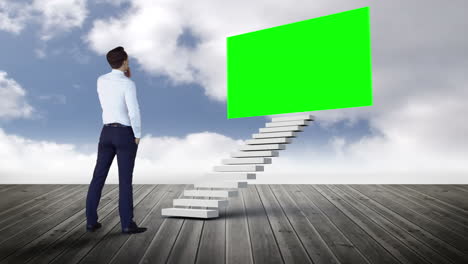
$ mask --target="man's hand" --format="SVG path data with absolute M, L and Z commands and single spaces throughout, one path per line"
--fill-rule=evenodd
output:
M 129 67 L 128 70 L 124 72 L 125 76 L 129 78 L 131 77 L 131 72 Z
M 138 146 L 140 139 L 140 138 L 135 138 L 135 141 Z

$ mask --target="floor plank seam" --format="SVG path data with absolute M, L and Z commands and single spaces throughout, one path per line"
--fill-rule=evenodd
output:
M 436 220 L 437 219 L 421 214 L 423 215 L 427 218 L 441 226 L 450 226 L 446 229 L 450 229 L 453 232 L 458 233 L 456 232 L 460 232 L 464 233 L 465 232 L 463 229 L 465 226 L 461 223 L 453 219 L 449 218 L 446 220 L 452 222 L 452 224 L 448 225 Z M 418 199 L 414 198 L 410 200 L 408 197 L 406 197 L 402 194 L 394 190 L 384 187 L 383 187 L 385 190 L 395 194 L 403 199 L 405 199 L 411 203 L 415 204 L 420 207 L 429 207 L 419 202 L 418 203 Z M 457 226 L 461 225 L 461 230 L 453 229 L 455 224 Z M 441 209 L 437 206 L 433 206 L 435 207 L 442 211 L 447 212 L 442 209 Z M 464 235 L 468 236 L 468 232 L 462 235 Z
M 157 206 L 165 197 L 169 195 L 167 192 L 168 190 L 172 190 L 170 187 L 165 190 L 165 194 L 162 195 L 156 203 L 152 206 L 148 212 L 138 224 L 139 225 L 145 221 L 153 212 L 154 210 Z M 131 239 L 132 235 L 131 235 L 127 237 L 127 238 L 119 247 L 115 252 L 113 257 L 107 262 L 109 263 L 113 263 L 118 255 L 119 255 L 120 251 L 128 242 Z M 148 195 L 157 189 L 160 191 L 161 191 L 160 184 L 156 184 L 152 190 L 150 191 Z
M 346 198 L 335 191 L 331 189 L 327 186 L 328 189 L 341 199 L 347 204 L 355 210 L 362 214 L 362 216 L 367 218 L 371 223 L 380 229 L 388 236 L 392 238 L 408 250 L 417 256 L 418 256 L 423 260 L 425 260 L 425 258 L 412 249 L 412 248 L 401 240 L 396 236 L 394 235 L 383 226 L 377 222 L 375 221 L 363 212 L 352 203 Z M 366 231 L 361 227 L 364 231 L 378 243 L 383 247 L 392 255 L 396 258 L 397 258 L 396 256 L 392 254 L 392 252 L 388 250 L 386 246 L 381 243 L 372 235 Z M 405 258 L 404 254 L 402 257 Z M 401 262 L 399 259 L 397 259 L 397 260 Z
M 397 217 L 403 220 L 402 221 L 407 223 L 420 229 L 425 235 L 429 235 L 430 236 L 432 240 L 436 241 L 441 244 L 442 244 L 446 247 L 450 248 L 453 251 L 457 251 L 460 255 L 461 251 L 460 251 L 444 241 L 435 236 L 431 233 L 422 228 L 418 225 L 409 220 L 392 210 L 372 199 L 358 190 L 355 189 L 350 186 L 346 186 L 349 188 L 353 190 L 358 193 L 360 194 L 358 195 L 365 197 L 370 201 L 371 201 L 379 206 L 385 209 L 381 209 L 385 211 L 387 211 Z M 431 245 L 427 244 L 428 242 L 424 240 L 422 240 L 414 234 L 410 232 L 407 233 L 412 236 L 416 239 L 430 248 L 431 248 L 439 254 L 441 254 L 439 250 L 434 249 Z M 391 219 L 379 212 L 369 207 L 372 211 L 373 210 L 381 215 L 389 221 L 391 222 Z M 399 227 L 405 230 L 407 229 L 400 226 Z M 442 255 L 445 257 L 447 256 Z
M 144 261 L 146 257 L 149 253 L 150 249 L 155 242 L 155 240 L 158 234 L 162 229 L 162 227 L 166 225 L 171 219 L 170 217 L 162 217 L 164 218 L 161 224 L 159 229 L 156 232 L 151 240 L 148 244 L 148 246 L 142 255 L 141 259 L 137 262 L 140 264 Z M 182 229 L 183 223 L 182 223 L 177 235 L 172 246 L 168 253 L 168 255 L 165 262 L 166 264 L 169 257 L 173 247 L 175 243 L 176 240 L 177 242 L 178 235 L 181 229 Z M 183 191 L 182 191 L 177 198 L 179 198 L 183 196 Z M 185 184 L 187 185 L 184 185 L 183 189 L 186 189 L 189 185 L 190 184 Z
M 390 210 L 396 214 L 397 214 L 416 225 L 427 232 L 432 234 L 432 236 L 436 237 L 441 240 L 445 242 L 447 244 L 460 251 L 462 251 L 456 247 L 456 246 L 449 242 L 443 239 L 442 239 L 432 232 L 430 228 L 421 226 L 413 222 L 414 220 L 403 216 L 399 213 L 387 207 L 380 202 L 379 202 L 374 199 L 372 199 L 376 202 L 380 204 Z M 447 231 L 451 231 L 444 226 L 439 224 L 438 224 L 431 219 L 415 211 L 400 203 L 399 205 L 404 208 L 423 218 L 428 220 L 433 223 L 439 225 L 441 229 L 445 229 Z M 460 240 L 464 238 L 460 237 L 457 233 L 451 232 L 454 236 L 458 236 Z
M 291 227 L 295 234 L 302 247 L 302 248 L 307 256 L 308 256 L 310 263 L 313 263 L 313 261 L 311 257 L 305 247 L 303 242 L 297 232 L 286 213 L 283 207 L 279 201 L 275 193 L 271 188 L 270 184 L 267 184 L 267 187 L 270 191 L 281 209 L 282 212 L 284 217 L 288 222 L 290 227 Z
M 411 237 L 416 241 L 422 245 L 429 249 L 435 254 L 436 254 L 441 257 L 444 257 L 430 247 L 430 246 L 423 243 L 415 237 L 408 233 L 404 228 L 399 226 L 399 225 L 393 223 L 392 221 L 362 202 L 357 199 L 358 198 L 352 196 L 347 192 L 342 189 L 337 187 L 340 191 L 348 195 L 355 203 L 359 203 L 362 205 L 361 206 L 365 207 L 369 210 L 374 212 L 374 213 L 387 221 L 392 225 L 397 228 L 401 230 Z M 407 246 L 406 247 L 412 251 L 418 256 L 425 260 L 429 263 L 431 263 L 431 261 L 426 256 L 415 250 L 408 244 L 408 242 L 401 239 L 394 235 L 393 232 L 387 231 L 391 235 L 403 244 Z M 371 219 L 370 220 L 374 222 L 378 225 L 383 229 L 388 230 L 383 225 Z M 352 206 L 354 207 L 358 210 L 359 210 L 356 206 Z M 342 194 L 341 197 L 345 197 Z
M 349 244 L 353 245 L 354 248 L 362 258 L 366 260 L 368 264 L 372 264 L 372 263 L 356 245 L 351 241 L 349 237 L 344 234 L 343 232 L 330 218 L 316 203 L 312 201 L 308 195 L 305 195 L 306 199 L 307 199 L 312 203 L 315 205 L 315 206 L 329 222 L 342 236 L 346 238 Z M 311 189 L 312 188 L 316 188 L 312 185 L 305 186 Z M 299 188 L 303 190 L 305 189 Z
M 77 263 L 77 264 L 82 262 L 89 254 L 91 252 L 105 239 L 108 239 L 106 238 L 119 224 L 120 226 L 120 221 L 119 221 L 103 236 L 95 243 L 94 243 L 93 247 L 86 252 L 80 259 Z M 148 196 L 154 192 L 158 185 L 155 186 L 153 186 L 151 190 L 143 197 L 141 199 L 138 203 L 133 206 L 135 207 L 141 203 L 143 203 Z M 126 238 L 124 243 L 131 237 L 129 236 L 124 237 Z M 106 263 L 110 263 L 112 259 L 111 260 Z M 118 251 L 114 252 L 115 253 L 119 252 Z
M 81 238 L 87 234 L 87 232 L 82 232 L 82 234 L 73 241 L 70 245 L 70 247 L 68 247 L 61 252 L 51 260 L 50 261 L 49 263 L 53 263 L 57 261 L 57 259 L 64 257 L 62 256 L 68 253 L 66 252 L 75 245 Z M 93 247 L 92 247 L 79 259 L 77 263 L 81 262 L 83 258 L 87 256 L 89 252 L 93 250 L 95 246 L 101 242 L 102 240 L 107 234 L 106 234 L 97 241 Z M 117 207 L 113 209 L 104 217 L 100 220 L 104 220 L 108 218 L 106 217 L 110 217 L 110 215 L 117 210 L 118 210 L 118 207 Z M 113 190 L 117 190 L 118 186 L 116 185 Z M 113 200 L 117 199 L 119 199 L 117 195 Z M 137 190 L 142 190 L 142 186 Z M 143 201 L 144 197 L 142 199 L 138 204 L 142 201 Z M 116 226 L 115 224 L 113 227 Z M 110 193 L 110 192 L 111 191 L 107 192 Z M 110 203 L 112 200 L 111 201 L 108 202 Z M 109 229 L 112 230 L 112 229 L 113 228 Z
M 17 209 L 30 203 L 34 202 L 34 200 L 39 199 L 48 195 L 53 192 L 59 191 L 63 189 L 66 189 L 67 185 L 62 185 L 62 186 L 56 189 L 53 189 L 46 193 L 36 197 L 34 197 L 31 199 L 21 204 L 19 204 L 6 210 L 3 210 L 0 214 L 0 216 L 7 214 L 13 210 Z
M 329 252 L 334 258 L 337 263 L 341 263 L 336 255 L 326 242 L 320 233 L 315 227 L 310 220 L 297 203 L 295 199 L 291 195 L 290 191 L 288 191 L 285 187 L 281 185 L 280 188 L 284 189 L 283 190 L 290 199 L 292 202 L 301 213 L 304 218 L 309 224 L 310 226 L 315 232 L 318 236 L 318 237 L 323 244 L 328 250 Z
M 253 251 L 253 247 L 251 239 L 249 223 L 247 209 L 246 204 L 245 206 L 244 193 L 245 189 L 241 189 L 241 194 L 243 205 L 243 209 L 245 216 L 245 222 L 247 230 L 248 236 L 248 240 L 250 248 L 250 254 L 252 263 L 256 264 L 255 263 L 254 255 Z
M 436 197 L 425 193 L 413 188 L 406 186 L 402 185 L 402 187 L 403 187 L 410 190 L 414 192 L 420 193 L 420 194 L 431 198 L 438 201 L 439 202 L 451 208 L 464 214 L 467 214 L 468 212 L 462 208 L 459 207 L 447 202 L 440 199 Z
M 283 263 L 285 263 L 285 260 L 283 254 L 279 245 L 278 240 L 271 224 L 271 222 L 270 217 L 269 217 L 264 205 L 263 200 L 258 190 L 257 185 L 255 185 L 255 187 L 256 193 L 260 201 L 266 217 L 268 221 L 270 229 L 274 238 L 275 242 L 279 252 L 282 259 Z

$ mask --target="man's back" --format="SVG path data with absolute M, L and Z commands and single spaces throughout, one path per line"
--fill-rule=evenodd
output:
M 104 124 L 117 122 L 125 125 L 132 126 L 136 138 L 141 138 L 141 120 L 139 106 L 136 93 L 136 87 L 133 81 L 124 75 L 124 72 L 113 68 L 112 71 L 106 74 L 101 75 L 97 80 L 97 90 L 102 110 L 102 119 Z

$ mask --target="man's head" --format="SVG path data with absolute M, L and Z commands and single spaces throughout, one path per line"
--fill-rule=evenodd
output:
M 119 69 L 125 71 L 128 69 L 128 56 L 123 47 L 119 46 L 109 51 L 106 56 L 108 62 L 112 69 Z

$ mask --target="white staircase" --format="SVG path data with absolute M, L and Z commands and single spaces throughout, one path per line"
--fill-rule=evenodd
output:
M 258 134 L 253 134 L 251 139 L 246 141 L 247 145 L 241 146 L 239 152 L 231 152 L 231 158 L 222 160 L 222 165 L 214 166 L 213 171 L 204 175 L 209 179 L 194 184 L 194 188 L 182 191 L 185 198 L 173 199 L 173 208 L 162 208 L 161 216 L 191 217 L 198 218 L 214 218 L 219 216 L 218 208 L 227 207 L 229 197 L 234 197 L 238 196 L 238 188 L 246 188 L 249 184 L 244 180 L 256 179 L 256 172 L 264 171 L 264 164 L 272 164 L 272 157 L 278 157 L 278 150 L 285 150 L 285 144 L 290 144 L 293 137 L 296 137 L 298 132 L 302 132 L 304 127 L 314 120 L 313 116 L 309 114 L 303 114 L 301 115 L 272 118 L 272 122 L 266 123 L 266 128 L 260 128 Z

